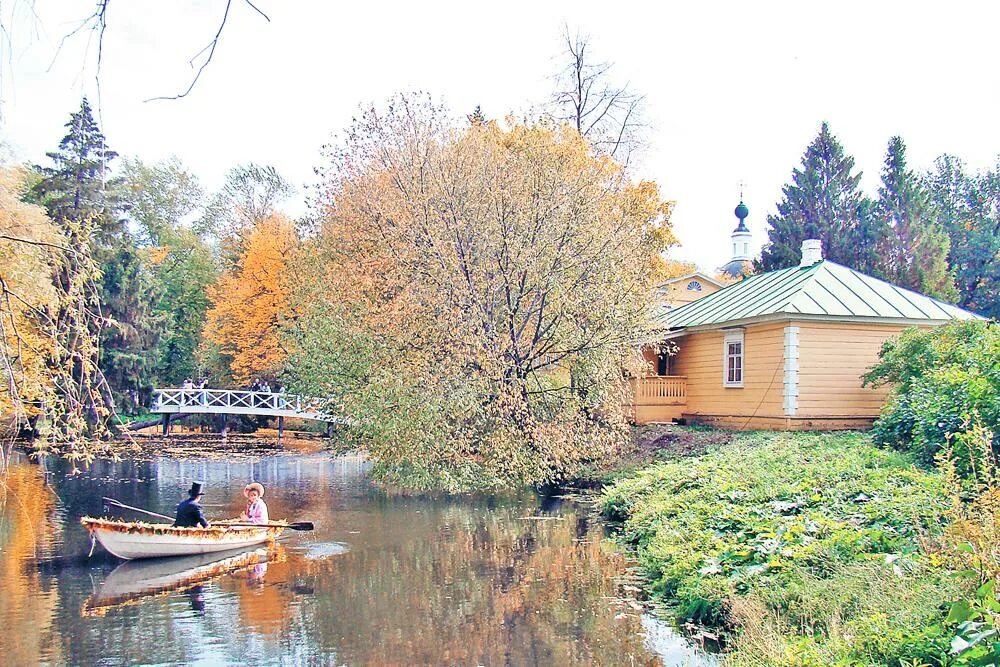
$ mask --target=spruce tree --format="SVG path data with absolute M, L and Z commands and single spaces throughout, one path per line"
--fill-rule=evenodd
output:
M 150 310 L 152 297 L 148 272 L 141 261 L 121 212 L 117 181 L 109 177 L 109 165 L 118 155 L 109 148 L 85 98 L 66 126 L 68 131 L 56 151 L 47 154 L 53 166 L 37 168 L 41 176 L 31 195 L 47 209 L 52 220 L 64 230 L 76 252 L 87 257 L 99 270 L 100 276 L 82 276 L 75 261 L 58 268 L 55 280 L 60 290 L 67 294 L 83 285 L 83 289 L 95 295 L 88 327 L 99 336 L 100 352 L 99 370 L 106 383 L 92 383 L 104 387 L 105 407 L 112 408 L 116 398 L 118 407 L 134 411 L 149 388 L 150 350 L 156 343 L 158 331 Z M 70 318 L 70 313 L 61 313 L 62 318 Z
M 70 120 L 65 126 L 69 131 L 60 142 L 58 150 L 45 154 L 53 162 L 53 167 L 38 167 L 41 178 L 33 187 L 33 194 L 47 209 L 51 218 L 64 226 L 72 222 L 79 222 L 86 218 L 93 219 L 99 227 L 100 243 L 105 245 L 125 232 L 124 223 L 115 217 L 114 181 L 109 180 L 109 164 L 118 154 L 108 148 L 104 136 L 93 117 L 88 100 L 84 97 L 79 111 L 71 114 Z
M 872 240 L 877 236 L 871 228 L 869 216 L 862 216 L 866 203 L 858 188 L 861 173 L 853 174 L 854 160 L 849 156 L 824 121 L 819 133 L 803 154 L 801 167 L 793 171 L 792 182 L 783 187 L 784 200 L 778 204 L 778 215 L 768 215 L 769 240 L 756 264 L 759 271 L 769 271 L 796 265 L 800 262 L 802 240 L 821 239 L 823 246 L 824 256 L 839 263 L 864 271 L 872 271 Z
M 890 138 L 888 146 L 876 210 L 877 220 L 883 236 L 878 255 L 880 274 L 890 282 L 943 300 L 954 301 L 957 296 L 954 280 L 948 268 L 949 238 L 938 222 L 931 197 L 914 172 L 907 168 L 905 143 L 899 136 Z
M 950 239 L 948 262 L 953 273 L 958 293 L 958 305 L 988 317 L 1000 318 L 1000 162 L 994 170 L 969 175 L 963 162 L 954 156 L 942 155 L 935 162 L 934 169 L 923 178 L 937 212 L 937 218 Z

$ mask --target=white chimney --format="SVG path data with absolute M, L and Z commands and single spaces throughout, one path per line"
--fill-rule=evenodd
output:
M 818 262 L 823 260 L 822 247 L 822 242 L 818 239 L 807 239 L 802 242 L 802 255 L 800 267 L 806 267 L 811 266 Z

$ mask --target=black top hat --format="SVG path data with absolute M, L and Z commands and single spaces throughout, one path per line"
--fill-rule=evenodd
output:
M 201 482 L 196 481 L 193 482 L 189 491 L 188 490 L 189 496 L 193 498 L 198 496 L 203 495 Z

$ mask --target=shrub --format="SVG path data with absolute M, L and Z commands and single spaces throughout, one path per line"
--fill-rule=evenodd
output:
M 879 360 L 864 377 L 865 384 L 873 386 L 893 384 L 892 393 L 874 427 L 873 436 L 877 444 L 911 452 L 924 464 L 932 464 L 938 453 L 959 434 L 966 433 L 974 423 L 980 423 L 995 433 L 1000 434 L 1000 328 L 993 321 L 963 321 L 927 331 L 915 329 L 904 331 L 898 338 L 884 343 Z M 964 474 L 970 469 L 969 450 L 957 445 L 955 451 L 959 471 Z M 994 438 L 992 448 L 994 458 L 1000 451 L 1000 439 Z
M 945 623 L 951 635 L 951 649 L 956 665 L 1000 665 L 1000 598 L 998 594 L 1000 579 L 1000 473 L 993 459 L 994 434 L 980 424 L 975 424 L 966 432 L 956 436 L 957 445 L 964 447 L 972 464 L 965 479 L 960 479 L 956 472 L 956 458 L 951 450 L 946 450 L 941 462 L 953 501 L 953 522 L 943 537 L 944 553 L 952 558 L 952 565 L 976 585 L 976 589 L 953 602 Z

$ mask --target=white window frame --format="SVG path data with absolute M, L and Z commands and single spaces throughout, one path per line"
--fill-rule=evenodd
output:
M 741 388 L 744 387 L 746 367 L 745 362 L 746 356 L 744 330 L 727 331 L 724 336 L 723 349 L 723 386 L 729 388 Z M 739 379 L 731 381 L 729 374 L 731 357 L 739 359 Z M 730 355 L 730 344 L 739 344 L 740 346 L 738 355 Z

